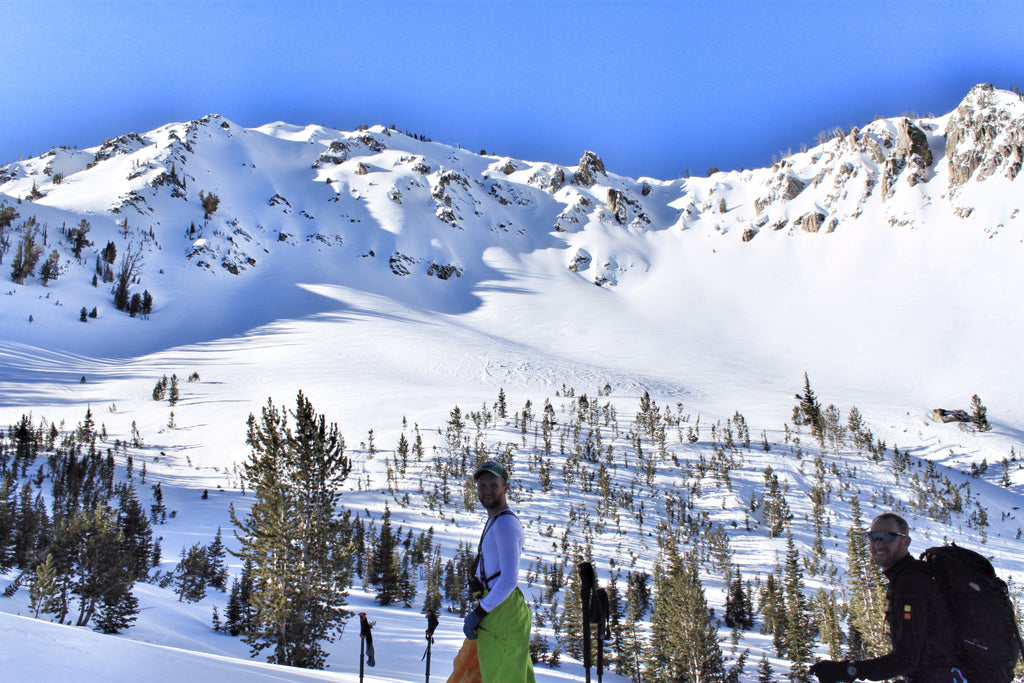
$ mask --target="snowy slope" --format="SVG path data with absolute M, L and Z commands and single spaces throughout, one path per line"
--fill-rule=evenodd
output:
M 621 424 L 604 436 L 620 452 L 628 452 L 630 423 L 645 389 L 667 411 L 686 417 L 672 448 L 685 463 L 714 452 L 710 428 L 743 413 L 756 439 L 763 429 L 773 451 L 747 453 L 735 490 L 717 490 L 700 503 L 716 523 L 743 530 L 743 508 L 762 487 L 761 472 L 769 463 L 802 495 L 814 479 L 810 459 L 795 458 L 785 428 L 806 370 L 823 401 L 864 414 L 876 436 L 938 466 L 990 510 L 989 551 L 1020 581 L 1016 517 L 1024 476 L 1014 462 L 1009 490 L 998 486 L 1001 461 L 1024 446 L 1024 398 L 1016 349 L 1024 335 L 1020 159 L 1024 143 L 1024 104 L 1016 95 L 978 86 L 957 110 L 939 118 L 876 120 L 764 168 L 669 181 L 615 177 L 589 152 L 576 167 L 485 156 L 381 127 L 351 132 L 276 123 L 247 130 L 218 116 L 120 137 L 88 150 L 65 149 L 0 167 L 0 203 L 16 210 L 2 266 L 9 267 L 29 217 L 36 218 L 38 240 L 61 254 L 61 277 L 44 287 L 37 276 L 4 286 L 0 298 L 0 424 L 12 424 L 25 413 L 73 428 L 90 406 L 114 441 L 137 427 L 147 443 L 136 453 L 178 514 L 163 528 L 165 569 L 173 568 L 178 549 L 229 527 L 227 502 L 244 507 L 235 466 L 246 458 L 245 419 L 267 402 L 289 406 L 300 389 L 344 432 L 359 469 L 344 504 L 379 516 L 388 500 L 397 521 L 418 532 L 434 526 L 448 557 L 477 530 L 480 515 L 460 509 L 441 515 L 425 508 L 411 475 L 403 487 L 414 494 L 407 508 L 388 495 L 383 456 L 371 458 L 365 443 L 372 428 L 378 450 L 386 452 L 416 424 L 437 449 L 450 408 L 491 406 L 502 387 L 513 412 L 530 400 L 536 414 L 549 397 L 566 425 L 580 393 L 593 397 L 607 385 Z M 527 563 L 566 552 L 545 535 L 548 523 L 583 542 L 578 509 L 597 515 L 595 497 L 572 489 L 541 493 L 537 473 L 524 465 L 538 447 L 535 433 L 523 441 L 509 421 L 484 430 L 492 453 L 517 443 L 523 508 L 531 519 Z M 126 638 L 222 656 L 248 658 L 244 644 L 208 631 L 211 610 L 223 596 L 180 607 L 174 595 L 146 586 L 150 607 Z M 645 521 L 627 517 L 598 536 L 597 556 L 649 570 L 659 555 L 651 530 L 667 515 L 666 495 L 686 488 L 686 476 L 666 460 L 659 465 Z M 109 283 L 91 286 L 97 255 L 108 242 L 144 252 L 143 274 L 131 290 L 152 292 L 156 306 L 148 320 L 114 310 Z M 417 642 L 375 680 L 420 680 L 423 618 L 414 610 L 379 610 L 382 632 Z M 848 447 L 825 455 L 828 462 L 857 464 L 861 503 L 887 495 L 913 501 L 914 489 Z M 733 536 L 736 559 L 746 578 L 772 570 L 784 545 L 756 530 Z M 994 431 L 974 434 L 929 419 L 932 408 L 966 408 L 973 393 L 985 400 Z M 172 408 L 150 397 L 160 375 L 194 373 L 201 381 L 183 385 L 182 401 Z M 836 494 L 831 511 L 834 562 L 843 563 L 849 496 Z M 973 533 L 968 512 L 948 523 L 919 519 L 931 540 Z M 88 220 L 92 244 L 77 261 L 60 232 Z M 443 676 L 458 643 L 457 619 L 450 617 L 434 663 Z M 145 658 L 142 647 L 88 633 L 76 637 L 119 644 L 74 646 Z M 354 638 L 348 633 L 330 660 L 332 670 L 352 672 Z M 807 548 L 809 501 L 794 495 L 795 536 Z M 45 643 L 49 632 L 0 616 L 16 638 Z M 582 677 L 578 663 L 543 672 L 543 680 Z M 755 660 L 771 641 L 753 632 L 743 640 Z M 705 581 L 712 604 L 721 607 L 721 578 L 709 573 Z M 207 657 L 182 655 L 182 667 L 220 666 Z M 221 200 L 214 214 L 205 218 L 199 192 Z M 975 480 L 960 472 L 985 460 L 992 468 Z M 690 445 L 682 436 L 700 417 L 701 439 Z M 25 613 L 25 599 L 16 597 L 0 610 Z M 372 610 L 370 596 L 353 595 L 353 604 Z M 628 490 L 632 475 L 622 470 L 615 482 Z M 169 611 L 190 622 L 164 626 Z M 605 581 L 615 567 L 605 562 L 598 571 Z M 82 307 L 99 315 L 79 322 Z

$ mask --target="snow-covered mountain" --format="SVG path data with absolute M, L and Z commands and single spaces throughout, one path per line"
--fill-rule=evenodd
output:
M 1002 467 L 977 480 L 959 474 L 973 464 L 1001 462 L 1024 445 L 1024 398 L 1017 348 L 1023 336 L 1024 184 L 1024 101 L 1016 94 L 977 85 L 955 111 L 940 117 L 883 119 L 820 137 L 817 145 L 762 168 L 671 180 L 617 177 L 589 150 L 575 167 L 479 154 L 380 126 L 349 132 L 276 123 L 246 130 L 219 115 L 119 137 L 87 151 L 57 147 L 41 156 L 0 166 L 0 207 L 11 220 L 3 230 L 0 265 L 9 270 L 29 233 L 44 262 L 55 251 L 59 273 L 44 284 L 39 266 L 21 284 L 9 283 L 0 296 L 0 424 L 12 424 L 26 412 L 69 427 L 100 406 L 111 441 L 137 429 L 146 437 L 141 452 L 181 513 L 166 529 L 165 557 L 196 533 L 209 539 L 226 521 L 227 498 L 240 505 L 236 465 L 246 457 L 245 419 L 268 401 L 287 405 L 300 389 L 345 432 L 364 469 L 348 503 L 379 513 L 388 497 L 385 470 L 366 444 L 368 429 L 386 451 L 412 423 L 439 436 L 452 406 L 487 407 L 502 388 L 517 411 L 529 399 L 537 412 L 549 397 L 565 423 L 579 394 L 603 393 L 627 421 L 644 390 L 669 412 L 708 427 L 698 441 L 677 440 L 684 461 L 714 450 L 706 431 L 741 412 L 756 435 L 763 430 L 773 452 L 748 456 L 742 484 L 709 508 L 721 524 L 739 521 L 766 463 L 786 473 L 794 490 L 805 494 L 811 478 L 788 453 L 793 398 L 807 372 L 820 396 L 845 411 L 856 404 L 877 437 L 945 467 L 957 482 L 972 482 L 979 500 L 1008 514 L 989 531 L 991 551 L 1019 576 L 1016 508 L 1024 475 L 1008 465 L 1011 488 L 997 486 Z M 642 537 L 668 514 L 662 496 L 678 487 L 679 470 L 661 464 L 648 522 L 624 524 L 634 539 L 627 552 L 614 534 L 601 541 L 602 556 L 649 569 L 658 557 L 657 543 Z M 527 532 L 574 524 L 591 499 L 582 491 L 571 506 L 542 493 L 531 468 L 521 503 L 545 513 Z M 438 514 L 416 503 L 396 514 L 410 528 L 443 527 L 447 557 L 476 524 L 472 513 Z M 133 317 L 116 309 L 105 267 L 116 273 L 128 253 L 142 256 L 129 290 L 153 296 L 152 313 Z M 862 499 L 913 498 L 910 482 L 891 481 L 851 448 L 837 448 L 829 459 L 860 462 Z M 930 418 L 933 408 L 967 408 L 973 393 L 984 399 L 994 430 L 979 435 Z M 746 576 L 773 569 L 779 542 L 754 531 L 735 559 Z M 149 396 L 160 375 L 199 376 L 172 411 Z M 840 562 L 850 510 L 840 495 L 830 516 Z M 967 531 L 968 514 L 950 522 L 920 521 L 934 539 Z M 219 488 L 226 498 L 212 511 L 192 512 L 196 490 Z M 485 429 L 495 450 L 519 442 L 513 427 Z M 551 538 L 537 538 L 525 563 L 552 553 Z M 802 503 L 796 503 L 800 543 L 808 542 Z M 78 258 L 72 244 L 84 221 L 89 230 Z M 608 441 L 627 451 L 629 425 Z M 537 442 L 524 437 L 517 456 L 526 461 Z M 759 635 L 743 646 L 771 649 Z

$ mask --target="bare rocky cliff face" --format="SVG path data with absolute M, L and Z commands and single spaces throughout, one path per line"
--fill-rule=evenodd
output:
M 1001 175 L 1010 180 L 1017 179 L 1024 156 L 1024 122 L 1019 104 L 1020 96 L 996 90 L 991 86 L 979 85 L 972 89 L 960 106 L 950 115 L 946 130 L 945 155 L 949 164 L 950 189 L 955 190 L 970 180 L 983 181 L 993 176 Z

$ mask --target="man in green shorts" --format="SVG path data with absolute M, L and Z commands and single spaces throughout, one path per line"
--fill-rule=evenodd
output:
M 509 488 L 508 475 L 504 467 L 496 461 L 487 461 L 479 467 L 474 476 L 479 501 L 487 511 L 488 517 L 482 534 L 473 577 L 478 605 L 465 617 L 464 630 L 467 638 L 476 640 L 482 683 L 533 683 L 535 679 L 529 652 L 530 631 L 532 620 L 530 610 L 518 585 L 520 558 L 524 542 L 523 527 L 508 505 L 507 496 Z

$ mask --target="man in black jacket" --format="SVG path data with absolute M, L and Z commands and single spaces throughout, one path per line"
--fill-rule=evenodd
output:
M 873 520 L 868 534 L 873 561 L 882 569 L 888 580 L 886 615 L 893 651 L 879 657 L 855 662 L 823 660 L 811 667 L 810 671 L 816 675 L 820 683 L 841 683 L 860 679 L 885 680 L 901 676 L 909 683 L 959 683 L 963 680 L 953 658 L 953 632 L 945 600 L 935 584 L 927 567 L 909 554 L 910 537 L 908 523 L 895 513 L 883 513 Z

